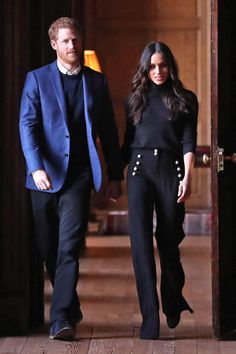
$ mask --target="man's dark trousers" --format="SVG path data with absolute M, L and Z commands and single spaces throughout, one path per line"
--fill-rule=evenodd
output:
M 69 321 L 75 320 L 81 316 L 79 299 L 76 290 L 79 274 L 79 253 L 87 227 L 89 210 L 89 206 L 92 183 L 91 182 L 91 171 L 87 166 L 75 177 L 70 176 L 66 181 L 62 189 L 55 193 L 50 193 L 31 190 L 31 195 L 35 226 L 36 241 L 41 255 L 45 263 L 53 288 L 50 316 L 50 322 L 64 319 Z

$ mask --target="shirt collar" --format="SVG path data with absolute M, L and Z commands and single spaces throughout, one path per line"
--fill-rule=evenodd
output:
M 68 70 L 68 69 L 59 62 L 59 60 L 57 60 L 57 64 L 58 68 L 59 69 L 61 73 L 69 75 L 78 75 L 81 69 L 81 65 L 80 65 L 73 71 Z

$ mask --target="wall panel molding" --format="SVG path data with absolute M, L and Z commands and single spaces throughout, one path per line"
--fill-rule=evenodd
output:
M 174 19 L 166 17 L 153 19 L 141 19 L 125 18 L 127 19 L 122 18 L 112 19 L 103 17 L 102 19 L 98 19 L 98 24 L 97 22 L 98 29 L 104 30 L 115 31 L 140 30 L 150 30 L 150 29 L 158 31 L 161 30 L 185 30 L 189 31 L 193 30 L 197 31 L 200 27 L 200 19 L 195 17 L 177 18 Z

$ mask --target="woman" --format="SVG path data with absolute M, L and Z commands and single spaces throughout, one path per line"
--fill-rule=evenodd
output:
M 167 325 L 171 328 L 175 328 L 179 324 L 181 312 L 185 310 L 193 311 L 187 303 L 182 294 L 185 278 L 180 260 L 179 245 L 185 235 L 182 227 L 185 213 L 184 202 L 191 195 L 191 175 L 194 164 L 194 156 L 196 144 L 196 134 L 198 106 L 197 97 L 190 91 L 185 89 L 178 76 L 177 64 L 169 47 L 162 42 L 149 44 L 143 51 L 137 71 L 132 80 L 132 91 L 129 97 L 126 110 L 127 118 L 127 123 L 122 152 L 124 164 L 129 164 L 127 175 L 129 219 L 132 255 L 141 313 L 143 318 L 140 338 L 145 339 L 159 339 L 160 322 L 159 317 L 159 304 L 156 286 L 156 268 L 153 244 L 153 212 L 156 212 L 157 227 L 155 232 L 161 267 L 161 292 L 162 308 L 167 320 Z

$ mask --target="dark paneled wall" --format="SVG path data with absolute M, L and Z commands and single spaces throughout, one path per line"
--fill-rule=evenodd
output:
M 1 22 L 0 29 L 1 63 L 0 67 L 1 75 L 0 95 L 1 99 L 0 113 L 1 135 L 1 152 L 0 215 L 1 220 L 0 225 L 0 266 L 1 270 L 0 277 L 0 321 L 1 335 L 12 331 L 18 333 L 27 328 L 29 299 L 28 294 L 28 277 L 29 251 L 28 253 L 29 238 L 27 221 L 28 217 L 27 202 L 27 196 L 24 192 L 23 181 L 23 162 L 19 146 L 18 129 L 18 109 L 20 93 L 24 76 L 24 72 L 28 66 L 28 46 L 27 35 L 28 0 L 20 1 L 2 1 L 0 10 Z
M 60 0 L 41 1 L 29 0 L 1 0 L 0 9 L 0 43 L 1 53 L 0 76 L 1 81 L 0 88 L 0 150 L 1 166 L 0 199 L 0 311 L 0 335 L 14 333 L 19 334 L 25 332 L 33 322 L 35 324 L 43 321 L 42 287 L 38 292 L 42 274 L 40 269 L 38 274 L 34 272 L 35 266 L 32 262 L 38 259 L 32 253 L 32 221 L 28 194 L 24 187 L 24 160 L 22 156 L 19 140 L 18 127 L 19 103 L 25 76 L 27 71 L 45 64 L 55 59 L 54 54 L 49 45 L 47 34 L 48 27 L 52 21 L 61 16 L 72 16 L 80 20 L 83 20 L 83 6 L 82 1 L 70 0 L 66 1 Z
M 35 1 L 31 0 L 30 9 L 30 19 L 29 17 L 30 29 L 29 37 L 30 45 L 30 54 L 31 52 L 30 64 L 31 68 L 35 68 L 45 64 L 55 59 L 55 54 L 50 45 L 48 37 L 48 29 L 51 23 L 56 19 L 63 16 L 71 16 L 77 19 L 83 25 L 83 5 L 82 1 L 77 0 L 57 0 L 45 1 L 47 0 Z

